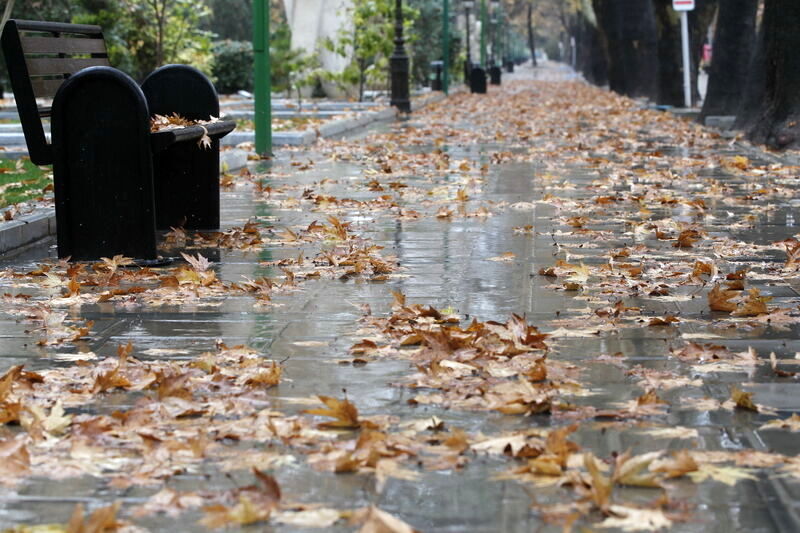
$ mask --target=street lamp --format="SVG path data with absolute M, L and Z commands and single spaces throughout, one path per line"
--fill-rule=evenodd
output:
M 498 19 L 500 7 L 500 0 L 490 0 L 491 6 L 491 41 L 490 45 L 491 47 L 491 62 L 493 66 L 496 59 L 496 50 L 498 26 Z
M 465 82 L 469 84 L 471 68 L 472 68 L 471 49 L 470 24 L 470 11 L 474 6 L 474 1 L 470 0 L 463 1 L 463 6 L 465 10 L 466 43 L 466 59 L 464 72 L 465 76 Z
M 253 44 L 255 68 L 254 120 L 255 132 L 255 144 L 256 152 L 261 155 L 271 155 L 272 149 L 271 104 L 271 75 L 269 37 L 269 24 L 270 18 L 267 0 L 253 0 Z
M 449 91 L 449 80 L 450 58 L 450 39 L 449 16 L 449 0 L 443 0 L 443 12 L 442 16 L 443 20 L 442 43 L 442 58 L 443 64 L 442 89 L 445 95 L 447 95 Z
M 487 0 L 481 0 L 481 23 L 480 46 L 480 56 L 481 66 L 485 69 L 487 66 L 487 35 L 488 15 Z
M 396 107 L 401 112 L 409 114 L 411 110 L 409 94 L 409 59 L 404 47 L 403 28 L 402 0 L 395 0 L 395 34 L 394 41 L 395 47 L 390 60 L 391 84 L 391 105 Z

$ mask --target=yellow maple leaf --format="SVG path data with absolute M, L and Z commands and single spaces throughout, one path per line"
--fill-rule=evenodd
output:
M 319 426 L 324 428 L 343 429 L 356 429 L 362 426 L 358 418 L 358 411 L 354 404 L 345 399 L 341 400 L 329 396 L 318 395 L 319 400 L 327 406 L 324 408 L 311 409 L 303 411 L 303 413 L 331 417 L 337 420 L 330 422 L 323 422 Z
M 728 466 L 720 466 L 712 464 L 701 464 L 696 471 L 687 474 L 695 483 L 700 483 L 709 479 L 723 483 L 727 485 L 732 486 L 741 480 L 757 480 L 757 477 L 752 474 L 752 470 L 743 468 Z
M 609 509 L 611 514 L 601 523 L 596 527 L 601 528 L 617 528 L 623 531 L 629 532 L 638 531 L 657 531 L 670 528 L 673 522 L 659 509 L 644 509 L 618 505 L 612 505 Z

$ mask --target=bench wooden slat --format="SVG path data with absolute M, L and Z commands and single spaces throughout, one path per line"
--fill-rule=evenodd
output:
M 21 20 L 17 19 L 15 23 L 18 30 L 23 31 L 48 32 L 54 32 L 72 34 L 102 35 L 102 29 L 100 26 L 40 21 Z
M 95 66 L 110 66 L 108 58 L 26 58 L 29 75 L 33 76 L 42 75 L 72 74 L 84 68 Z
M 25 54 L 55 54 L 59 53 L 68 54 L 107 54 L 105 43 L 102 38 L 79 38 L 57 37 L 21 37 L 22 48 Z
M 31 80 L 32 89 L 36 98 L 50 98 L 54 96 L 58 89 L 64 81 L 63 77 L 62 79 L 35 79 Z

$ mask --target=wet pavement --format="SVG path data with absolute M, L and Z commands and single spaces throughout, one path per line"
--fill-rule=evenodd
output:
M 72 420 L 57 432 L 36 418 L 0 426 L 0 455 L 23 439 L 31 460 L 20 470 L 0 469 L 0 527 L 67 522 L 77 502 L 93 510 L 120 501 L 120 519 L 146 530 L 205 531 L 216 495 L 254 483 L 250 466 L 270 473 L 280 485 L 284 508 L 242 530 L 315 531 L 291 519 L 318 508 L 339 512 L 331 521 L 314 518 L 332 530 L 350 531 L 352 510 L 374 505 L 422 531 L 560 531 L 567 526 L 634 531 L 800 531 L 799 424 L 764 428 L 799 412 L 800 276 L 794 262 L 800 170 L 759 155 L 758 150 L 580 84 L 567 69 L 553 68 L 519 71 L 485 97 L 460 94 L 397 123 L 376 126 L 357 137 L 319 143 L 314 151 L 286 150 L 237 177 L 222 194 L 224 236 L 168 234 L 162 252 L 177 259 L 176 265 L 128 280 L 101 266 L 71 273 L 55 260 L 51 242 L 0 263 L 4 319 L 0 324 L 0 374 L 19 364 L 44 377 L 18 381 L 9 397 L 51 412 L 59 397 Z M 394 292 L 405 295 L 406 305 L 432 306 L 467 328 L 472 321 L 505 323 L 516 314 L 546 334 L 547 351 L 526 347 L 518 357 L 546 357 L 548 381 L 472 367 L 474 353 L 417 339 L 404 348 L 393 327 L 430 327 L 434 333 L 454 324 L 418 312 L 407 323 Z M 222 398 L 202 380 L 187 399 L 204 405 L 163 419 L 149 404 L 187 395 L 163 393 L 159 384 L 215 353 L 223 367 L 235 351 L 234 373 L 260 365 L 247 357 L 281 364 L 280 384 L 250 393 L 237 390 Z M 323 418 L 302 411 L 321 407 L 316 395 L 347 399 L 388 438 L 399 440 L 379 453 L 390 462 L 327 467 L 338 443 L 355 442 L 369 430 L 320 431 Z M 154 382 L 139 388 L 134 379 L 98 390 L 97 378 L 130 342 L 133 357 L 156 368 Z M 525 381 L 546 397 L 547 410 L 536 411 L 527 403 L 495 404 L 493 389 Z M 569 428 L 569 444 L 556 473 L 544 475 L 535 459 L 550 457 L 553 428 Z M 643 470 L 663 473 L 639 484 L 620 474 L 625 451 L 637 457 L 654 451 Z M 485 380 L 467 394 L 430 380 L 471 378 Z M 166 443 L 202 440 L 208 448 L 183 457 Z M 711 310 L 707 295 L 716 285 L 725 292 L 730 311 Z M 694 465 L 678 471 L 656 464 L 688 451 Z M 187 267 L 179 252 L 210 259 L 210 269 Z M 102 438 L 86 429 L 101 419 L 111 427 Z M 612 479 L 610 502 L 597 495 L 606 478 Z M 147 407 L 149 415 L 131 431 L 133 417 Z M 596 457 L 602 473 L 593 475 L 587 457 Z M 752 393 L 753 409 L 734 392 Z M 167 495 L 163 507 L 152 504 L 156 493 Z M 239 528 L 231 514 L 217 523 Z M 179 501 L 177 493 L 191 494 L 201 501 Z M 428 349 L 440 367 L 422 358 Z M 439 455 L 452 463 L 430 466 Z M 282 423 L 303 427 L 288 434 Z

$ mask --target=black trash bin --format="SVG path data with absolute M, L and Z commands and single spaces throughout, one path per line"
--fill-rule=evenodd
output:
M 507 74 L 508 73 L 514 73 L 515 65 L 514 66 L 514 61 L 509 58 L 508 58 L 504 61 Z
M 494 65 L 489 68 L 490 81 L 492 85 L 500 85 L 501 81 L 502 71 L 500 67 L 496 65 Z
M 443 61 L 431 61 L 430 64 L 430 87 L 432 91 L 443 91 Z
M 472 66 L 470 73 L 470 89 L 472 93 L 483 94 L 487 93 L 487 86 L 486 71 L 482 68 L 478 66 Z

